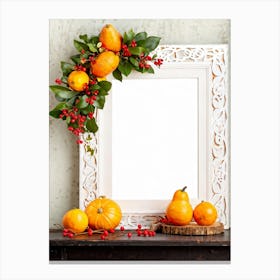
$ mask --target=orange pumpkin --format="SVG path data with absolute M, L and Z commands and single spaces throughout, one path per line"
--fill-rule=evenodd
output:
M 89 221 L 89 225 L 91 228 L 100 229 L 105 229 L 107 230 L 116 228 L 119 224 L 121 220 L 122 216 L 122 214 L 120 206 L 114 201 L 105 197 L 106 196 L 102 196 L 94 200 L 87 206 L 85 211 L 88 217 Z
M 175 192 L 173 196 L 173 200 L 172 198 L 173 201 L 178 200 L 184 200 L 188 202 L 189 202 L 189 198 L 188 193 L 185 191 L 187 187 L 186 185 L 185 187 L 176 191 Z
M 211 225 L 216 221 L 217 217 L 217 211 L 215 207 L 212 203 L 204 201 L 203 201 L 200 203 L 195 207 L 193 215 L 194 215 L 194 219 L 198 225 L 208 226 Z

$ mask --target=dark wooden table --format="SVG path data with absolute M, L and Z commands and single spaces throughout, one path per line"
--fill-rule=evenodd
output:
M 49 257 L 50 261 L 80 260 L 119 261 L 151 260 L 166 261 L 230 261 L 230 229 L 221 234 L 209 236 L 191 236 L 169 235 L 158 233 L 153 237 L 136 236 L 138 235 L 132 230 L 133 235 L 129 239 L 127 235 L 128 231 L 123 232 L 119 231 L 109 234 L 106 240 L 100 240 L 100 234 L 94 234 L 93 236 L 81 235 L 73 238 L 63 237 L 61 231 L 50 231 L 49 238 Z

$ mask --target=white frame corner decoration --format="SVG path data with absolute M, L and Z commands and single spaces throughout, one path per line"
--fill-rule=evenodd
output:
M 193 73 L 197 73 L 198 81 L 202 83 L 204 92 L 204 96 L 199 102 L 199 118 L 204 122 L 199 127 L 199 160 L 200 164 L 199 171 L 199 199 L 207 200 L 213 203 L 218 210 L 218 220 L 224 224 L 225 229 L 230 228 L 230 140 L 229 115 L 230 105 L 228 53 L 228 45 L 161 45 L 154 51 L 158 57 L 163 59 L 164 63 L 161 67 L 167 67 L 172 64 L 182 68 L 182 64 L 190 69 L 196 69 Z M 100 157 L 99 144 L 101 140 L 98 134 L 85 133 L 82 137 L 84 143 L 80 145 L 79 207 L 84 210 L 88 203 L 96 198 L 100 195 L 99 173 L 99 161 Z M 145 227 L 149 227 L 151 223 L 157 220 L 160 216 L 164 216 L 164 213 L 148 211 L 130 212 L 123 212 L 123 217 L 120 225 L 126 225 L 126 228 L 136 228 L 139 223 Z

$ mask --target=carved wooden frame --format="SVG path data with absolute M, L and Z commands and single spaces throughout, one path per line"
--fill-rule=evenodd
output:
M 230 101 L 228 75 L 229 71 L 228 66 L 228 49 L 227 45 L 163 45 L 158 47 L 155 51 L 159 57 L 163 59 L 165 63 L 190 63 L 193 65 L 204 65 L 208 71 L 209 79 L 208 92 L 209 98 L 206 110 L 207 117 L 206 134 L 208 146 L 204 148 L 208 159 L 205 192 L 201 195 L 200 199 L 204 199 L 212 202 L 218 210 L 219 221 L 223 223 L 226 229 L 230 227 L 230 130 L 229 125 L 230 111 Z M 94 135 L 86 132 L 82 137 L 84 142 L 80 147 L 80 175 L 79 182 L 80 208 L 84 209 L 89 202 L 99 196 L 98 173 L 98 133 Z M 138 223 L 148 228 L 152 222 L 156 221 L 159 217 L 164 215 L 164 213 L 147 213 L 123 213 L 121 224 L 128 228 L 136 228 Z

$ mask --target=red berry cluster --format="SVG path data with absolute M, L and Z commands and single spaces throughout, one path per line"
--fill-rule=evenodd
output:
M 62 80 L 58 78 L 55 80 L 55 84 L 56 83 L 60 85 L 62 84 Z
M 130 47 L 136 47 L 137 45 L 136 41 L 134 40 L 132 40 L 130 45 L 132 46 Z
M 79 134 L 84 132 L 84 123 L 86 120 L 86 116 L 82 115 L 77 113 L 78 109 L 75 107 L 74 106 L 72 110 L 63 109 L 61 114 L 58 117 L 64 120 L 67 118 L 70 118 L 70 124 L 72 124 L 68 126 L 68 130 L 72 132 L 75 136 L 79 136 Z M 82 143 L 80 139 L 78 143 Z M 75 126 L 77 127 L 74 127 Z
M 132 55 L 128 48 L 129 47 L 125 44 L 123 44 L 122 47 L 123 52 L 123 56 L 128 57 L 130 57 Z
M 158 59 L 154 61 L 154 65 L 159 66 L 163 64 L 163 59 Z
M 86 67 L 85 67 L 81 65 L 75 65 L 74 68 L 74 70 L 81 71 L 87 72 L 86 71 Z
M 63 236 L 66 237 L 73 238 L 75 234 L 69 230 L 68 229 L 64 229 L 63 232 Z
M 142 236 L 147 237 L 147 236 L 151 237 L 156 235 L 156 232 L 155 231 L 146 229 L 142 230 L 142 226 L 140 225 L 138 225 L 136 231 L 136 232 L 138 236 Z M 132 232 L 128 232 L 127 235 L 130 239 L 132 236 Z
M 138 228 L 136 230 L 138 236 L 142 236 L 147 237 L 147 236 L 152 237 L 156 235 L 156 232 L 151 230 L 145 229 L 143 231 L 141 225 L 138 225 Z
M 140 55 L 139 68 L 145 69 L 143 68 L 148 69 L 152 67 L 148 64 L 148 61 L 150 61 L 153 59 L 149 56 L 146 56 L 142 54 Z

